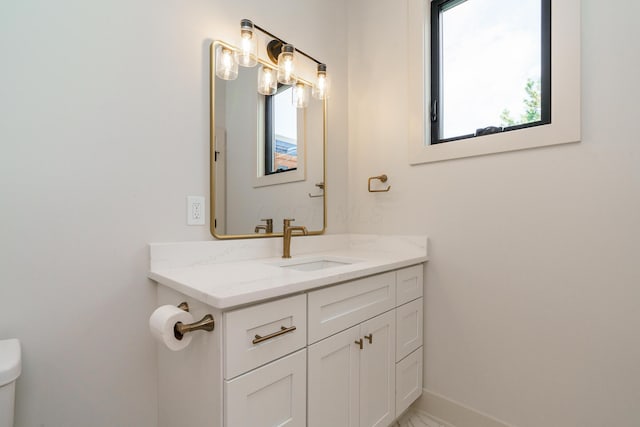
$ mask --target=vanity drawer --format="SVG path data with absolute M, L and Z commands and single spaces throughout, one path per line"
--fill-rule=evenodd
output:
M 399 361 L 418 348 L 423 345 L 423 299 L 419 298 L 401 306 L 396 308 L 396 361 Z
M 225 379 L 229 379 L 304 347 L 306 343 L 307 324 L 306 319 L 306 295 L 302 294 L 233 311 L 224 314 L 224 325 Z
M 422 393 L 423 365 L 423 347 L 421 347 L 396 364 L 396 417 L 405 411 Z
M 396 293 L 396 272 L 389 272 L 310 292 L 308 296 L 309 324 L 308 339 L 309 344 L 346 329 L 395 307 Z
M 306 390 L 307 386 L 306 379 L 307 350 L 304 349 L 232 380 L 224 382 L 224 427 L 271 427 L 275 426 L 298 427 L 306 427 L 306 407 L 307 401 Z
M 423 264 L 418 265 L 402 269 L 397 271 L 397 304 L 400 305 L 423 296 Z

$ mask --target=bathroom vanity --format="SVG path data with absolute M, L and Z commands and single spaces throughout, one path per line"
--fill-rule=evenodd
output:
M 180 425 L 221 427 L 302 426 L 387 426 L 422 393 L 423 297 L 423 271 L 427 256 L 427 237 L 400 236 L 329 235 L 294 238 L 292 249 L 293 259 L 281 260 L 281 239 L 268 239 L 162 244 L 150 244 L 151 264 L 149 277 L 158 283 L 158 305 L 188 303 L 192 314 L 197 319 L 211 313 L 216 321 L 213 332 L 196 331 L 188 347 L 176 353 L 159 344 L 159 425 L 169 427 Z

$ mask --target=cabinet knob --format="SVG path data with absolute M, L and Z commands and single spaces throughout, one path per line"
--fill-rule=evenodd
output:
M 370 345 L 371 343 L 372 345 L 372 333 L 369 333 L 371 334 L 365 336 L 364 338 L 368 340 Z
M 359 345 L 359 349 L 362 350 L 363 348 L 363 339 L 361 339 L 354 341 L 356 342 L 354 343 Z

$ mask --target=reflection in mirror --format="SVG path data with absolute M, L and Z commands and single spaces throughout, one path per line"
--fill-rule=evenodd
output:
M 279 85 L 274 95 L 258 94 L 258 73 L 262 67 L 239 67 L 237 80 L 222 80 L 212 70 L 211 93 L 212 97 L 211 182 L 211 233 L 218 238 L 240 238 L 274 236 L 281 235 L 284 218 L 295 218 L 295 225 L 305 225 L 311 234 L 321 234 L 325 228 L 324 166 L 325 137 L 325 101 L 310 99 L 306 108 L 297 108 L 293 105 L 294 93 L 292 86 Z M 272 227 L 266 227 L 270 218 Z M 214 42 L 213 53 L 218 42 Z
M 275 173 L 289 172 L 297 169 L 298 162 L 297 149 L 298 144 L 297 123 L 297 109 L 292 102 L 293 91 L 291 86 L 280 85 L 275 95 L 265 96 L 265 166 L 264 175 L 269 175 Z

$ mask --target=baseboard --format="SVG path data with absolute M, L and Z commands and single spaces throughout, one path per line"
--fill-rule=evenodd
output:
M 449 427 L 516 427 L 488 415 L 480 412 L 424 388 L 423 393 L 414 403 L 412 407 L 427 413 L 430 416 Z

